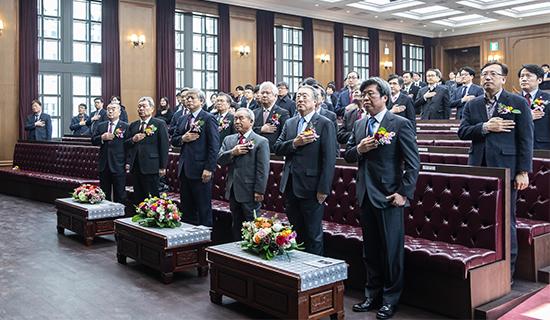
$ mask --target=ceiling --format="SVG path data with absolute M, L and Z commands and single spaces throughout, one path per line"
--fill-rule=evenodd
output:
M 443 37 L 505 29 L 546 23 L 550 23 L 550 1 L 532 0 L 461 0 L 457 1 L 437 0 L 254 0 L 212 0 L 218 2 L 258 9 L 356 25 L 415 35 L 431 37 Z

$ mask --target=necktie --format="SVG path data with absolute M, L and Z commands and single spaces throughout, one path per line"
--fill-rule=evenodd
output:
M 270 112 L 269 109 L 265 109 L 265 107 L 263 113 L 263 118 L 264 124 L 266 123 Z
M 497 101 L 496 102 L 496 97 L 491 98 L 493 99 L 486 99 L 487 115 L 489 119 L 491 118 L 494 112 Z
M 108 132 L 111 133 L 113 132 L 112 127 L 113 129 L 113 123 L 111 122 L 109 122 L 109 125 Z
M 186 127 L 188 131 L 191 127 L 191 125 L 194 119 L 194 117 L 191 113 L 188 117 Z
M 245 142 L 245 138 L 243 134 L 240 134 L 240 135 L 239 139 L 238 144 L 244 144 Z
M 531 106 L 531 98 L 532 98 L 530 94 L 531 93 L 526 93 L 528 94 L 524 94 L 526 95 L 524 96 L 527 101 L 529 106 Z
M 374 134 L 374 129 L 375 125 L 377 122 L 376 118 L 373 116 L 372 116 L 368 119 L 367 124 L 367 130 L 368 128 L 367 135 L 369 136 L 373 136 Z
M 146 126 L 147 123 L 144 121 L 141 122 L 140 130 L 139 130 L 142 134 L 145 130 Z
M 298 124 L 297 129 L 297 135 L 298 135 L 304 131 L 304 126 L 305 128 L 304 124 L 306 124 L 306 121 L 304 117 L 301 117 Z
M 35 115 L 35 121 L 36 123 L 39 119 L 39 115 Z
M 357 119 L 355 120 L 359 120 L 363 118 L 363 110 L 360 108 L 359 107 L 357 114 Z
M 353 94 L 352 90 L 350 90 L 349 95 L 349 100 L 350 102 L 353 101 Z

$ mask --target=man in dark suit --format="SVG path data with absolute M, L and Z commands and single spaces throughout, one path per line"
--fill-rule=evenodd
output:
M 278 97 L 276 103 L 278 106 L 288 111 L 290 117 L 294 116 L 294 115 L 296 111 L 296 104 L 289 93 L 288 83 L 282 81 L 277 84 L 278 92 Z
M 377 314 L 377 319 L 387 319 L 393 316 L 403 288 L 404 248 L 404 208 L 413 198 L 420 165 L 414 129 L 411 122 L 388 111 L 386 105 L 391 93 L 388 83 L 374 76 L 361 84 L 365 109 L 369 112 L 369 117 L 356 122 L 351 136 L 346 146 L 345 159 L 349 162 L 358 162 L 356 194 L 361 210 L 361 223 L 363 230 L 363 241 L 364 259 L 367 271 L 366 297 L 364 301 L 353 306 L 353 311 L 366 312 L 382 304 Z M 394 134 L 389 141 L 381 142 L 376 140 L 374 136 L 381 127 Z
M 128 131 L 128 137 L 125 142 L 125 146 L 127 149 L 127 169 L 133 174 L 134 202 L 138 204 L 146 198 L 150 196 L 159 196 L 159 177 L 165 175 L 168 161 L 168 154 L 169 144 L 167 127 L 164 121 L 153 117 L 154 107 L 154 100 L 150 97 L 141 97 L 138 102 L 138 114 L 140 119 L 130 124 Z
M 414 85 L 421 88 L 426 86 L 430 83 L 423 82 L 420 75 L 418 72 L 412 72 L 412 76 L 413 82 Z M 439 81 L 441 80 L 441 75 L 439 76 L 440 80 Z M 427 78 L 427 75 L 426 76 Z
M 543 76 L 543 80 L 541 84 L 540 85 L 540 89 L 543 90 L 550 90 L 550 66 L 547 64 L 542 64 L 541 67 L 542 68 L 544 73 Z
M 247 108 L 253 110 L 257 108 L 258 104 L 254 96 L 255 87 L 250 84 L 245 85 L 244 95 L 245 99 L 240 104 L 239 108 Z
M 211 203 L 212 179 L 216 166 L 217 157 L 220 147 L 218 124 L 215 117 L 202 109 L 206 99 L 204 93 L 197 89 L 190 89 L 187 93 L 185 98 L 186 106 L 190 113 L 182 117 L 172 139 L 172 145 L 181 148 L 179 161 L 178 174 L 180 181 L 180 194 L 181 208 L 183 213 L 182 220 L 197 225 L 212 226 L 212 208 Z
M 232 226 L 233 238 L 236 241 L 241 239 L 241 230 L 243 221 L 250 221 L 254 219 L 254 211 L 259 212 L 267 185 L 270 165 L 270 158 L 269 143 L 267 139 L 253 132 L 252 127 L 255 119 L 254 114 L 250 109 L 242 108 L 235 113 L 235 128 L 237 133 L 228 136 L 224 139 L 218 155 L 218 164 L 222 166 L 229 165 L 226 181 L 226 192 L 225 196 L 230 202 L 230 210 L 232 214 L 233 222 Z
M 338 98 L 337 103 L 334 108 L 334 112 L 339 116 L 343 116 L 345 113 L 345 108 L 352 102 L 353 98 L 353 92 L 358 86 L 360 79 L 358 73 L 355 71 L 351 71 L 346 75 L 347 87 L 340 92 Z
M 276 99 L 278 91 L 277 87 L 273 83 L 268 81 L 261 84 L 260 87 L 260 101 L 261 107 L 254 110 L 255 118 L 256 120 L 252 129 L 257 133 L 267 138 L 270 145 L 270 151 L 274 152 L 273 147 L 282 131 L 284 124 L 289 117 L 288 111 L 276 105 Z
M 333 108 L 331 111 L 333 111 L 337 104 L 339 95 L 336 89 L 336 87 L 334 83 L 330 82 L 331 83 L 327 84 L 326 91 L 327 96 L 326 100 L 331 102 L 330 103 L 332 104 Z
M 397 75 L 391 75 L 388 80 L 391 90 L 391 96 L 388 102 L 387 108 L 393 113 L 399 116 L 401 116 L 411 121 L 416 131 L 416 116 L 412 99 L 408 95 L 401 91 L 403 84 L 403 78 Z
M 98 97 L 94 99 L 94 105 L 96 109 L 95 111 L 91 112 L 90 116 L 85 124 L 90 128 L 90 132 L 93 133 L 95 130 L 95 126 L 100 123 L 108 120 L 107 117 L 106 112 L 104 108 L 104 102 L 102 98 Z
M 185 99 L 186 93 L 190 89 L 186 87 L 182 89 L 180 93 L 180 97 L 179 101 L 180 103 L 175 113 L 174 114 L 168 127 L 168 132 L 171 138 L 172 135 L 173 136 L 178 124 L 178 122 L 182 116 L 187 114 L 189 112 L 187 108 L 185 106 Z
M 461 119 L 464 105 L 476 97 L 484 95 L 484 90 L 478 85 L 471 83 L 475 76 L 475 70 L 470 67 L 465 66 L 459 70 L 460 78 L 462 83 L 461 86 L 458 86 L 452 99 L 451 98 L 450 107 L 453 108 L 457 108 L 457 119 Z
M 437 69 L 429 69 L 426 73 L 426 77 L 428 82 L 428 86 L 422 87 L 419 91 L 415 103 L 415 108 L 421 109 L 421 120 L 440 119 L 450 119 L 450 93 L 446 86 L 438 84 L 441 79 L 441 72 Z
M 285 205 L 287 217 L 297 232 L 299 241 L 303 241 L 307 252 L 319 255 L 323 255 L 323 232 L 322 228 L 323 204 L 326 198 L 330 194 L 336 158 L 334 125 L 331 121 L 315 112 L 316 105 L 319 100 L 318 92 L 311 86 L 306 85 L 299 88 L 297 94 L 297 115 L 286 122 L 274 148 L 277 155 L 286 157 L 279 191 L 285 195 Z
M 86 113 L 87 107 L 85 104 L 81 103 L 78 107 L 79 113 L 71 119 L 70 130 L 73 131 L 73 135 L 84 136 L 90 135 L 91 134 L 89 128 L 86 124 L 86 122 L 89 118 L 87 114 Z
M 234 115 L 229 112 L 229 108 L 232 101 L 231 97 L 227 94 L 221 92 L 216 99 L 215 103 L 215 107 L 217 111 L 215 115 L 216 120 L 218 124 L 219 137 L 221 142 L 227 136 L 235 133 L 234 120 Z
M 107 106 L 107 114 L 108 120 L 97 125 L 95 131 L 92 136 L 92 144 L 100 147 L 99 156 L 99 176 L 101 189 L 105 192 L 107 200 L 113 200 L 118 203 L 125 204 L 126 200 L 125 183 L 126 185 L 126 173 L 125 168 L 126 156 L 124 143 L 128 136 L 128 124 L 119 119 L 121 114 L 120 105 L 112 103 Z M 111 190 L 113 194 L 111 198 Z
M 358 100 L 359 106 L 357 107 L 345 112 L 342 123 L 341 127 L 337 130 L 337 140 L 339 144 L 346 144 L 350 136 L 353 129 L 354 123 L 359 120 L 360 120 L 366 116 L 366 110 L 364 110 L 362 104 Z
M 404 71 L 406 72 L 403 72 L 402 77 L 404 81 L 403 89 L 402 90 L 414 101 L 412 102 L 416 101 L 417 94 L 420 89 L 421 88 L 415 85 L 414 84 L 412 78 L 412 72 L 408 71 Z M 420 114 L 420 108 L 416 109 L 415 110 L 415 114 Z
M 531 113 L 534 123 L 534 149 L 541 149 L 550 150 L 550 118 L 549 114 L 550 110 L 550 94 L 540 90 L 539 86 L 542 82 L 542 78 L 544 74 L 543 69 L 537 65 L 533 64 L 527 64 L 522 66 L 518 73 L 521 90 L 522 88 L 521 94 L 526 100 L 530 107 Z
M 517 191 L 525 189 L 529 183 L 528 173 L 532 170 L 533 146 L 533 120 L 526 100 L 520 96 L 509 93 L 503 89 L 508 72 L 507 66 L 497 62 L 488 62 L 481 70 L 481 84 L 485 91 L 485 96 L 475 98 L 466 104 L 458 135 L 463 140 L 471 140 L 473 144 L 470 148 L 468 165 L 509 168 L 513 186 L 510 199 L 511 253 L 511 275 L 513 275 L 518 250 L 517 244 L 515 210 Z
M 27 117 L 25 124 L 25 129 L 28 133 L 28 140 L 44 141 L 48 141 L 52 139 L 52 123 L 50 115 L 42 112 L 42 106 L 40 100 L 33 100 L 31 105 L 33 113 Z
M 234 100 L 237 104 L 241 104 L 245 99 L 244 94 L 244 90 L 243 86 L 240 85 L 235 88 Z

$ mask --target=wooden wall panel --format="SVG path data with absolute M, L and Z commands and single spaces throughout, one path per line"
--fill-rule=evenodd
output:
M 231 90 L 234 90 L 236 86 L 249 84 L 256 85 L 256 66 L 257 62 L 256 37 L 256 10 L 231 6 L 230 11 L 231 53 Z M 239 49 L 240 46 L 250 46 L 250 55 L 240 57 Z
M 218 7 L 217 3 L 210 2 L 206 1 L 196 0 L 176 0 L 176 9 L 186 12 L 197 12 L 214 15 L 218 15 Z
M 4 23 L 4 30 L 0 38 L 0 122 L 0 166 L 5 165 L 10 165 L 13 158 L 13 150 L 18 138 L 19 109 L 18 102 L 18 92 L 19 88 L 18 83 L 19 66 L 18 55 L 18 0 L 2 0 L 0 3 L 0 18 Z
M 508 40 L 508 59 L 507 59 L 510 70 L 509 76 L 507 81 L 509 86 L 515 91 L 520 91 L 519 80 L 517 77 L 517 72 L 524 63 L 534 63 L 540 65 L 544 63 L 550 63 L 550 34 L 546 33 L 544 34 L 540 34 L 524 37 L 519 36 L 515 37 L 510 37 Z
M 129 117 L 129 121 L 133 121 L 138 118 L 137 111 L 137 101 L 142 96 L 151 96 L 157 104 L 156 93 L 156 59 L 156 43 L 155 34 L 156 30 L 155 19 L 156 15 L 154 1 L 120 1 L 119 10 L 121 69 L 121 100 L 126 107 Z M 143 34 L 147 38 L 144 47 L 135 49 L 129 41 L 130 34 Z
M 395 73 L 395 36 L 393 32 L 379 31 L 379 42 L 380 72 L 380 77 L 387 80 L 390 74 Z M 384 61 L 388 61 L 392 63 L 392 67 L 388 69 L 384 68 Z M 389 49 L 389 54 L 386 55 L 384 52 L 386 47 Z
M 330 81 L 334 81 L 334 48 L 333 23 L 323 21 L 313 20 L 314 38 L 314 76 L 324 87 Z M 321 63 L 320 58 L 324 54 L 330 55 L 330 62 Z

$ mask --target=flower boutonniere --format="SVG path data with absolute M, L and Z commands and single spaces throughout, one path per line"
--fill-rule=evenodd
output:
M 513 108 L 512 106 L 508 106 L 502 103 L 499 103 L 498 105 L 497 112 L 500 114 L 507 114 L 511 113 L 516 114 L 521 114 L 521 111 L 518 109 Z
M 307 127 L 304 129 L 303 133 L 307 135 L 313 135 L 315 139 L 318 139 L 320 137 L 317 133 L 315 127 L 310 123 L 308 123 Z
M 228 119 L 224 118 L 220 118 L 218 125 L 219 125 L 218 129 L 220 132 L 228 128 L 230 124 L 230 121 Z
M 538 98 L 534 100 L 531 106 L 532 111 L 533 110 L 544 111 L 545 107 L 547 106 L 550 101 L 546 100 L 543 100 L 539 98 Z
M 374 136 L 375 140 L 378 144 L 379 145 L 384 145 L 391 144 L 393 138 L 396 134 L 395 132 L 391 132 L 387 131 L 387 129 L 383 127 L 380 127 Z
M 155 125 L 151 124 L 149 125 L 147 125 L 147 126 L 144 131 L 144 132 L 147 136 L 151 136 L 152 135 L 157 131 L 157 127 Z
M 204 120 L 200 119 L 199 119 L 191 123 L 190 132 L 197 133 L 201 133 L 202 131 L 202 129 L 205 123 Z
M 250 150 L 254 149 L 255 145 L 255 140 L 253 139 L 251 139 L 245 142 L 245 145 L 246 143 L 248 149 Z
M 117 128 L 114 132 L 114 136 L 121 139 L 124 138 L 124 133 L 125 131 L 120 128 Z
M 279 126 L 280 125 L 280 121 L 279 120 L 281 116 L 280 114 L 276 113 L 274 113 L 271 118 L 271 123 L 276 126 Z

